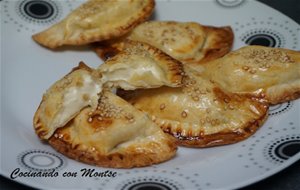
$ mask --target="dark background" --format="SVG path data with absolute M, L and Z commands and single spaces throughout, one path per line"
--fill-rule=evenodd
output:
M 288 16 L 299 24 L 300 24 L 300 1 L 298 0 L 256 0 L 259 1 L 270 6 Z
M 264 180 L 254 184 L 241 189 L 239 190 L 296 190 L 300 190 L 300 160 L 289 167 L 278 173 Z M 268 5 L 276 9 L 284 14 L 288 16 L 299 24 L 300 24 L 300 0 L 257 0 Z M 31 190 L 34 188 L 27 187 L 10 180 L 0 176 L 0 189 L 17 190 L 17 189 L 27 190 Z

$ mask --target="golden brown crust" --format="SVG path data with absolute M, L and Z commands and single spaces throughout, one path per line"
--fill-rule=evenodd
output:
M 163 162 L 172 158 L 176 154 L 177 146 L 176 142 L 174 138 L 166 134 L 142 112 L 136 109 L 128 103 L 109 91 L 95 90 L 96 86 L 90 85 L 90 83 L 94 84 L 92 77 L 99 74 L 82 63 L 77 67 L 73 68 L 71 72 L 51 86 L 44 96 L 42 101 L 34 116 L 34 128 L 38 136 L 43 140 L 45 140 L 58 151 L 69 157 L 89 164 L 107 167 L 120 168 L 129 168 L 146 166 Z M 79 104 L 80 107 L 72 105 L 82 101 L 75 95 L 75 102 L 70 101 L 71 110 L 63 104 L 69 99 L 74 99 L 74 97 L 70 97 L 66 94 L 70 91 L 72 95 L 76 92 L 81 92 L 80 88 L 88 87 L 87 91 L 83 90 L 83 99 L 91 94 L 84 93 L 95 93 L 97 103 L 95 107 L 88 104 Z M 62 123 L 61 115 L 67 114 L 64 112 L 71 112 Z M 58 116 L 60 122 L 58 127 L 55 122 Z M 85 101 L 90 102 L 88 98 Z M 81 98 L 82 93 L 79 93 Z
M 166 132 L 176 137 L 181 145 L 193 147 L 205 147 L 228 144 L 240 141 L 248 137 L 256 131 L 264 122 L 267 117 L 268 107 L 265 101 L 249 95 L 239 95 L 224 91 L 210 81 L 204 78 L 198 73 L 189 69 L 185 65 L 185 70 L 187 77 L 184 81 L 185 85 L 181 88 L 172 88 L 162 87 L 154 90 L 148 89 L 132 91 L 132 92 L 118 90 L 118 94 L 138 108 L 146 112 L 152 116 L 152 120 Z
M 224 93 L 220 88 L 213 89 L 215 96 L 215 101 L 222 101 L 226 100 L 224 105 L 228 104 L 226 102 L 230 103 L 232 105 L 236 105 L 241 107 L 236 109 L 241 109 L 241 112 L 250 111 L 244 109 L 242 104 L 246 104 L 250 102 L 250 106 L 255 107 L 259 114 L 251 116 L 247 121 L 240 124 L 238 128 L 233 129 L 227 128 L 221 130 L 216 133 L 209 134 L 205 134 L 205 132 L 200 130 L 197 136 L 193 135 L 193 130 L 185 132 L 184 136 L 179 129 L 184 127 L 177 126 L 177 131 L 171 131 L 170 126 L 166 126 L 166 122 L 158 121 L 153 121 L 157 123 L 162 123 L 161 128 L 166 132 L 171 134 L 176 137 L 179 141 L 181 145 L 191 147 L 207 147 L 223 145 L 235 143 L 244 140 L 255 133 L 259 127 L 263 125 L 268 116 L 268 107 L 263 100 L 259 100 L 253 97 L 249 96 L 240 96 L 228 93 Z M 242 112 L 241 114 L 232 112 L 232 114 L 237 114 L 236 117 L 243 117 Z M 219 114 L 226 114 L 226 110 L 225 112 Z M 237 118 L 230 118 L 234 120 Z
M 287 82 L 286 84 L 276 85 L 267 89 L 265 94 L 264 95 L 265 97 L 271 105 L 275 105 L 281 103 L 283 103 L 289 101 L 295 100 L 299 98 L 300 98 L 300 79 L 296 80 L 298 81 L 292 82 Z
M 83 4 L 71 13 L 62 21 L 43 31 L 32 36 L 33 39 L 40 44 L 49 48 L 56 48 L 63 45 L 81 45 L 93 42 L 106 40 L 118 37 L 124 35 L 135 27 L 149 18 L 153 11 L 155 6 L 155 0 L 150 0 L 138 1 L 138 0 L 127 2 L 121 1 L 117 2 L 98 0 L 90 0 Z M 103 14 L 106 8 L 111 10 L 107 13 L 112 15 Z M 117 6 L 119 10 L 115 10 L 113 6 Z
M 205 26 L 204 27 L 204 28 L 207 34 L 208 34 L 206 46 L 203 49 L 205 55 L 203 59 L 202 59 L 197 63 L 204 63 L 221 57 L 227 54 L 231 49 L 233 45 L 234 38 L 234 34 L 231 27 L 227 26 L 223 27 Z
M 289 90 L 286 92 L 281 94 L 279 98 L 278 96 L 276 100 L 276 98 L 272 99 L 270 98 L 269 97 L 270 101 L 269 103 L 272 105 L 275 105 L 280 103 L 284 103 L 284 102 L 296 100 L 296 99 L 300 98 L 300 89 L 299 87 L 296 91 L 291 94 L 291 91 Z
M 204 148 L 209 147 L 224 145 L 236 143 L 246 139 L 255 133 L 259 128 L 259 127 L 263 125 L 268 116 L 267 112 L 264 112 L 266 113 L 259 118 L 253 121 L 250 121 L 243 126 L 241 126 L 238 130 L 234 131 L 228 130 L 221 131 L 215 134 L 212 134 L 206 135 L 202 133 L 196 136 L 190 135 L 192 136 L 182 135 L 183 134 L 177 132 L 173 133 L 169 130 L 171 126 L 162 125 L 161 128 L 167 133 L 171 134 L 179 140 L 180 145 L 190 147 Z
M 175 154 L 177 149 L 177 145 L 174 138 L 166 134 L 143 113 L 130 105 L 130 104 L 111 93 L 106 91 L 102 95 L 98 108 L 94 111 L 89 108 L 84 109 L 72 120 L 62 128 L 57 129 L 52 137 L 48 141 L 50 145 L 63 154 L 73 159 L 90 164 L 104 167 L 123 168 L 141 167 L 159 163 L 171 159 Z
M 115 153 L 108 155 L 102 155 L 96 152 L 92 152 L 88 150 L 81 150 L 78 146 L 74 146 L 68 143 L 62 139 L 54 136 L 52 136 L 48 141 L 51 146 L 59 152 L 68 157 L 75 160 L 89 164 L 103 167 L 116 168 L 125 168 L 142 167 L 160 163 L 168 160 L 175 156 L 175 154 L 177 147 L 175 142 L 168 142 L 168 145 L 170 148 L 171 153 L 165 153 L 160 155 L 154 154 L 150 152 L 146 153 L 139 153 L 139 152 L 131 154 L 126 154 Z M 55 133 L 59 136 L 59 131 Z M 151 148 L 156 148 L 155 146 Z
M 104 61 L 108 60 L 108 59 L 113 57 L 123 50 L 124 48 L 124 44 L 123 40 L 125 40 L 126 39 L 122 39 L 122 41 L 110 40 L 101 42 L 102 43 L 94 43 L 92 44 L 92 48 L 99 57 Z
M 296 99 L 300 97 L 300 52 L 296 51 L 279 48 L 274 48 L 259 46 L 246 46 L 228 54 L 222 58 L 204 64 L 204 68 L 202 74 L 214 81 L 222 88 L 235 93 L 244 94 L 250 94 L 263 97 L 271 104 L 276 104 Z
M 166 21 L 149 21 L 140 25 L 130 33 L 118 39 L 105 41 L 102 43 L 94 44 L 94 51 L 104 60 L 115 55 L 124 48 L 124 39 L 128 39 L 147 43 L 163 51 L 174 58 L 184 63 L 201 63 L 221 57 L 230 51 L 233 44 L 233 30 L 229 27 L 223 27 L 203 26 L 197 23 L 191 22 L 182 23 L 184 22 Z
M 50 87 L 44 95 L 40 105 L 34 116 L 34 126 L 39 137 L 43 139 L 48 139 L 54 132 L 57 128 L 61 127 L 79 112 L 83 108 L 87 106 L 97 107 L 98 95 L 101 91 L 103 86 L 110 87 L 113 85 L 126 89 L 149 88 L 153 88 L 164 85 L 168 86 L 177 87 L 182 85 L 183 71 L 182 65 L 179 61 L 175 60 L 157 49 L 143 43 L 135 42 L 127 42 L 126 49 L 117 56 L 107 61 L 98 68 L 98 70 L 94 70 L 81 63 L 68 74 Z

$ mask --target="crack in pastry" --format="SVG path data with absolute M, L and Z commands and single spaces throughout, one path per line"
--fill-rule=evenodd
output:
M 233 33 L 230 27 L 218 27 L 206 26 L 193 22 L 158 21 L 150 21 L 143 23 L 135 28 L 128 34 L 119 39 L 115 39 L 98 44 L 95 48 L 96 53 L 102 58 L 106 59 L 108 57 L 115 55 L 116 53 L 124 48 L 123 41 L 125 39 L 147 43 L 159 49 L 183 63 L 200 63 L 220 57 L 229 52 L 233 43 Z
M 34 116 L 34 125 L 36 132 L 40 138 L 47 139 L 51 137 L 55 130 L 63 126 L 80 112 L 84 108 L 89 106 L 94 110 L 96 109 L 99 96 L 103 88 L 110 89 L 113 87 L 120 87 L 124 89 L 153 88 L 159 87 L 164 85 L 174 87 L 182 86 L 183 70 L 181 63 L 156 49 L 144 44 L 136 42 L 128 42 L 128 48 L 117 56 L 103 64 L 97 69 L 92 69 L 82 63 L 62 79 L 58 81 L 50 87 L 44 95 L 39 107 Z
M 264 98 L 271 104 L 276 104 L 296 99 L 300 97 L 300 52 L 296 51 L 278 48 L 272 48 L 260 46 L 246 46 L 228 54 L 222 58 L 209 62 L 204 65 L 205 69 L 203 69 L 202 75 L 205 75 L 219 85 L 223 89 L 225 89 L 231 92 L 242 94 L 250 94 Z
M 91 164 L 100 166 L 122 168 L 140 167 L 162 162 L 172 158 L 175 155 L 177 148 L 176 140 L 171 136 L 165 133 L 143 112 L 136 109 L 132 105 L 111 92 L 105 82 L 110 81 L 110 77 L 106 77 L 103 81 L 101 71 L 92 69 L 81 62 L 78 67 L 74 68 L 69 74 L 52 85 L 44 95 L 39 107 L 36 112 L 34 118 L 34 127 L 37 134 L 41 139 L 46 140 L 52 146 L 60 152 L 74 159 Z M 180 85 L 182 77 L 181 72 L 179 77 L 180 81 L 172 81 L 172 76 L 165 81 L 159 82 L 157 78 L 143 77 L 143 75 L 147 76 L 147 70 L 156 72 L 157 68 L 151 70 L 143 64 L 139 64 L 138 70 L 142 68 L 146 72 L 141 74 L 141 78 L 147 78 L 141 87 L 140 85 L 133 89 L 144 87 L 152 87 L 152 85 Z M 159 71 L 162 69 L 164 74 L 171 76 L 170 72 L 174 70 L 164 70 L 169 67 L 173 68 L 172 63 L 177 68 L 179 62 L 171 61 L 169 65 L 160 64 Z M 122 62 L 117 64 L 122 68 L 127 70 L 133 65 Z M 135 83 L 129 80 L 128 84 L 134 87 Z M 112 73 L 116 68 L 112 68 Z M 153 83 L 154 78 L 157 82 Z
M 60 22 L 43 31 L 32 36 L 34 40 L 40 44 L 49 48 L 55 48 L 64 45 L 80 45 L 98 41 L 106 40 L 124 35 L 138 25 L 146 20 L 152 14 L 155 4 L 154 0 L 116 0 L 112 1 L 98 0 L 89 0 L 70 13 L 69 15 Z
M 106 82 L 107 86 L 113 87 L 119 87 L 126 90 L 131 90 L 139 88 L 154 88 L 159 87 L 164 85 L 172 87 L 177 87 L 182 85 L 183 72 L 183 68 L 181 63 L 157 49 L 144 43 L 131 41 L 126 41 L 124 46 L 124 50 L 122 51 L 112 58 L 109 59 L 96 70 L 102 74 L 102 80 Z
M 44 139 L 48 139 L 53 134 L 55 130 L 63 126 L 79 113 L 82 108 L 89 106 L 93 109 L 97 107 L 99 96 L 98 98 L 98 93 L 102 91 L 102 85 L 98 79 L 92 73 L 92 69 L 88 67 L 81 62 L 78 67 L 74 68 L 71 72 L 61 79 L 53 84 L 46 92 L 43 96 L 42 100 L 34 116 L 34 126 L 37 134 L 40 138 Z
M 34 117 L 34 125 L 37 133 L 40 138 L 47 139 L 53 134 L 56 129 L 63 126 L 69 121 L 85 107 L 89 106 L 95 110 L 95 103 L 98 99 L 103 87 L 121 87 L 125 89 L 152 88 L 164 85 L 171 86 L 180 86 L 182 83 L 182 67 L 181 63 L 173 59 L 161 52 L 145 44 L 135 42 L 129 43 L 128 47 L 125 51 L 101 66 L 96 70 L 91 69 L 82 63 L 70 73 L 50 87 L 43 97 L 43 99 Z
M 118 91 L 119 95 L 131 103 L 137 108 L 144 111 L 152 116 L 153 121 L 159 125 L 166 133 L 169 133 L 176 137 L 181 145 L 192 147 L 206 147 L 234 143 L 242 140 L 253 134 L 264 122 L 268 115 L 268 107 L 264 100 L 249 96 L 245 96 L 227 92 L 221 89 L 215 84 L 208 79 L 203 77 L 196 71 L 185 65 L 184 69 L 187 75 L 184 79 L 184 86 L 180 88 L 161 87 L 156 89 L 144 89 L 132 91 Z
M 97 109 L 94 111 L 87 107 L 80 111 L 80 113 L 65 126 L 55 131 L 54 135 L 49 140 L 50 145 L 65 155 L 69 157 L 89 164 L 107 167 L 120 168 L 140 167 L 158 163 L 171 159 L 175 155 L 177 148 L 175 140 L 172 136 L 166 134 L 144 113 L 135 108 L 129 103 L 109 91 L 102 91 Z

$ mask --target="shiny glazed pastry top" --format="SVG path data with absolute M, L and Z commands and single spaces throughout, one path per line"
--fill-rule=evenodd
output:
M 40 44 L 49 48 L 56 48 L 63 45 L 78 45 L 87 44 L 93 42 L 105 40 L 121 36 L 132 30 L 136 26 L 147 19 L 151 15 L 155 5 L 154 0 L 112 0 L 108 1 L 104 0 L 89 0 L 70 13 L 68 16 L 58 23 L 43 31 L 34 35 L 33 34 L 33 39 Z

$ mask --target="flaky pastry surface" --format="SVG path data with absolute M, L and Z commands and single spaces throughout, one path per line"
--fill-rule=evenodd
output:
M 70 13 L 69 15 L 60 22 L 43 31 L 32 36 L 34 40 L 40 44 L 49 48 L 56 48 L 63 45 L 80 45 L 98 41 L 106 40 L 121 36 L 132 30 L 136 26 L 147 19 L 151 15 L 155 5 L 154 0 L 108 0 L 110 1 L 102 0 L 89 0 Z
M 202 75 L 185 65 L 186 76 L 184 80 L 184 86 L 181 88 L 173 88 L 163 87 L 156 89 L 146 89 L 131 91 L 119 91 L 119 95 L 123 97 L 137 108 L 142 110 L 152 116 L 153 121 L 157 123 L 164 131 L 176 137 L 181 145 L 193 147 L 206 147 L 218 145 L 228 144 L 240 141 L 252 135 L 264 122 L 267 117 L 268 107 L 264 101 L 253 97 L 244 96 L 224 91 L 208 79 L 201 76 Z
M 177 146 L 173 137 L 166 134 L 144 113 L 136 109 L 130 104 L 114 94 L 108 91 L 104 91 L 101 95 L 97 109 L 95 110 L 88 108 L 83 109 L 80 113 L 65 126 L 55 131 L 54 135 L 48 141 L 52 146 L 60 152 L 69 157 L 86 163 L 105 167 L 122 168 L 142 167 L 162 162 L 172 158 L 176 152 Z
M 276 104 L 296 99 L 300 97 L 300 52 L 296 51 L 279 48 L 274 48 L 259 46 L 246 46 L 230 53 L 220 59 L 215 60 L 206 64 L 202 74 L 206 76 L 216 83 L 222 88 L 235 93 L 246 94 L 250 94 L 263 97 L 271 104 Z
M 195 22 L 186 22 L 164 21 L 148 21 L 138 26 L 127 35 L 117 40 L 113 40 L 105 42 L 95 47 L 95 49 L 99 56 L 105 59 L 107 57 L 112 56 L 122 49 L 123 49 L 122 43 L 124 39 L 128 39 L 147 43 L 159 49 L 183 63 L 199 63 L 214 59 L 222 56 L 229 52 L 233 43 L 233 33 L 230 27 L 219 27 L 205 26 Z

